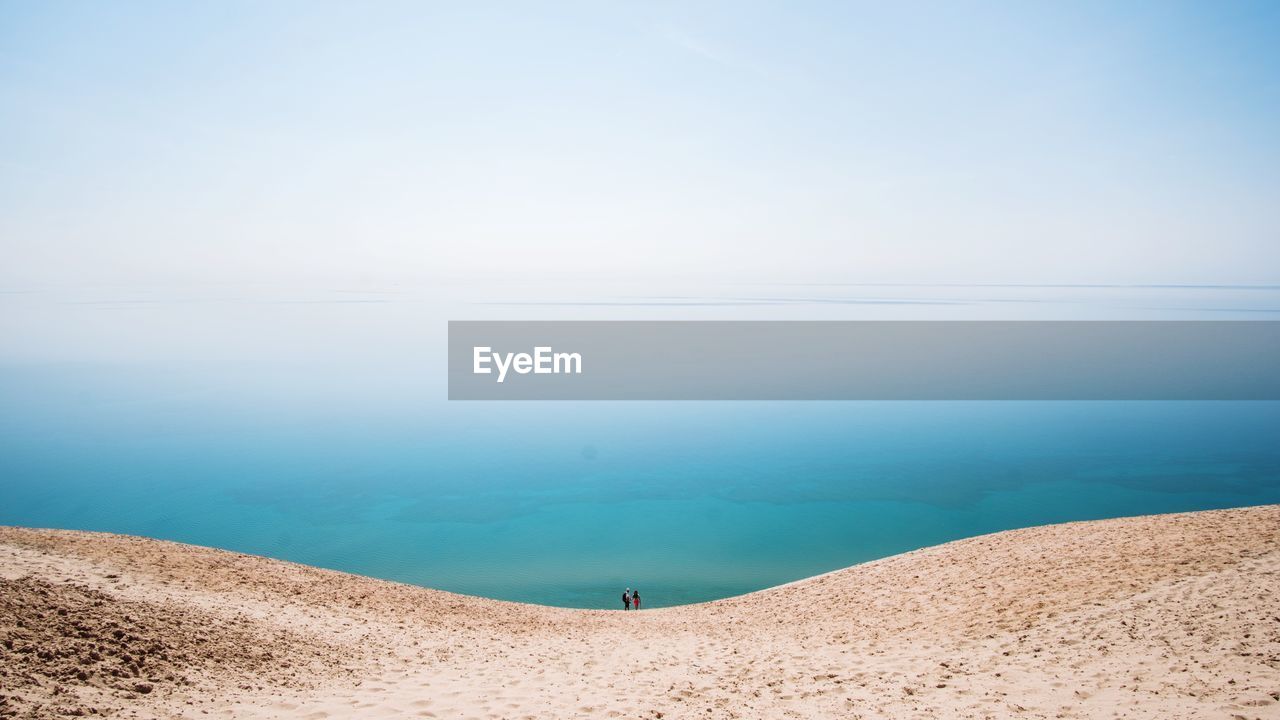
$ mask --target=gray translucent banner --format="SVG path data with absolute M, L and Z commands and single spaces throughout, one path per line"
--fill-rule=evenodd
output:
M 1256 400 L 1280 400 L 1280 321 L 929 321 L 715 321 L 703 322 L 569 321 L 455 321 L 449 323 L 449 399 L 454 400 Z

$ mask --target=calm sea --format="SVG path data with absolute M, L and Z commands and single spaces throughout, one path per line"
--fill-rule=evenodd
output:
M 770 319 L 803 318 L 1277 319 L 1280 289 L 1269 287 L 743 286 L 627 292 L 626 288 L 468 287 L 428 291 L 408 285 L 376 288 L 32 289 L 0 295 L 0 524 L 103 530 L 209 545 L 471 594 L 575 607 L 614 607 L 623 587 L 639 588 L 651 608 L 743 593 L 883 556 L 977 534 L 1053 522 L 1280 502 L 1280 403 L 1101 403 L 450 403 L 444 400 L 443 344 L 446 319 Z

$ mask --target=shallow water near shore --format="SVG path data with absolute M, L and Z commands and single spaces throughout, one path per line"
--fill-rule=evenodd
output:
M 9 320 L 50 328 L 31 345 L 8 348 L 0 375 L 0 524 L 112 531 L 208 545 L 470 594 L 571 607 L 616 607 L 623 587 L 639 587 L 649 608 L 737 595 L 895 553 L 983 533 L 1054 522 L 1280 502 L 1280 404 L 1264 402 L 628 403 L 449 403 L 443 400 L 438 326 L 418 327 L 423 312 L 433 318 L 525 317 L 531 309 L 495 304 L 335 303 L 89 303 L 39 296 L 7 299 Z M 1228 297 L 1189 294 L 1203 313 L 1255 313 L 1274 304 L 1276 290 L 1252 288 Z M 1096 292 L 1063 304 L 1026 300 L 1032 317 L 1096 314 Z M 766 305 L 774 317 L 822 312 L 861 317 L 843 305 Z M 893 318 L 961 291 L 934 289 L 933 295 L 905 294 Z M 109 328 L 119 334 L 87 354 L 74 344 Z M 1197 309 L 1163 296 L 1172 316 L 1186 317 Z M 737 307 L 699 311 L 704 318 L 741 317 Z M 538 317 L 564 317 L 569 310 L 537 306 Z M 1153 305 L 1145 296 L 1120 315 Z M 1004 300 L 984 305 L 1008 316 Z M 140 346 L 141 334 L 168 339 Z

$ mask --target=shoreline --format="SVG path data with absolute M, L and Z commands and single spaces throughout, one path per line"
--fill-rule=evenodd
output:
M 7 531 L 42 533 L 67 533 L 162 543 L 204 551 L 210 551 L 257 559 L 312 570 L 335 573 L 356 578 L 457 596 L 463 598 L 549 609 L 588 612 L 625 612 L 617 608 L 588 608 L 518 601 L 448 590 L 425 585 L 301 562 L 265 555 L 175 540 L 106 531 L 8 525 L 0 525 L 0 538 Z M 1264 503 L 1212 510 L 1186 511 L 1123 516 L 1093 520 L 1076 520 L 1006 529 L 959 538 L 865 561 L 747 592 L 710 600 L 643 608 L 648 611 L 704 606 L 722 602 L 749 598 L 755 595 L 803 584 L 872 564 L 982 538 L 1046 528 L 1059 528 L 1103 522 L 1188 515 L 1210 512 L 1236 511 L 1279 506 L 1271 503 Z
M 1244 508 L 1064 523 L 986 534 L 894 555 L 754 592 L 707 602 L 634 611 L 553 607 L 476 597 L 200 546 L 105 533 L 0 527 L 0 667 L 0 716 L 40 717 L 68 712 L 145 717 L 710 717 L 862 716 L 867 717 L 1109 717 L 1120 704 L 1131 717 L 1277 717 L 1280 707 L 1280 630 L 1280 504 Z

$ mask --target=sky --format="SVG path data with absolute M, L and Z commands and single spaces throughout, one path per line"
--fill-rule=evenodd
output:
M 359 284 L 592 279 L 805 282 L 1276 282 L 1280 257 L 1280 4 L 1267 2 L 983 3 L 622 3 L 1 2 L 0 25 L 0 290 L 101 285 L 132 287 L 204 283 Z

